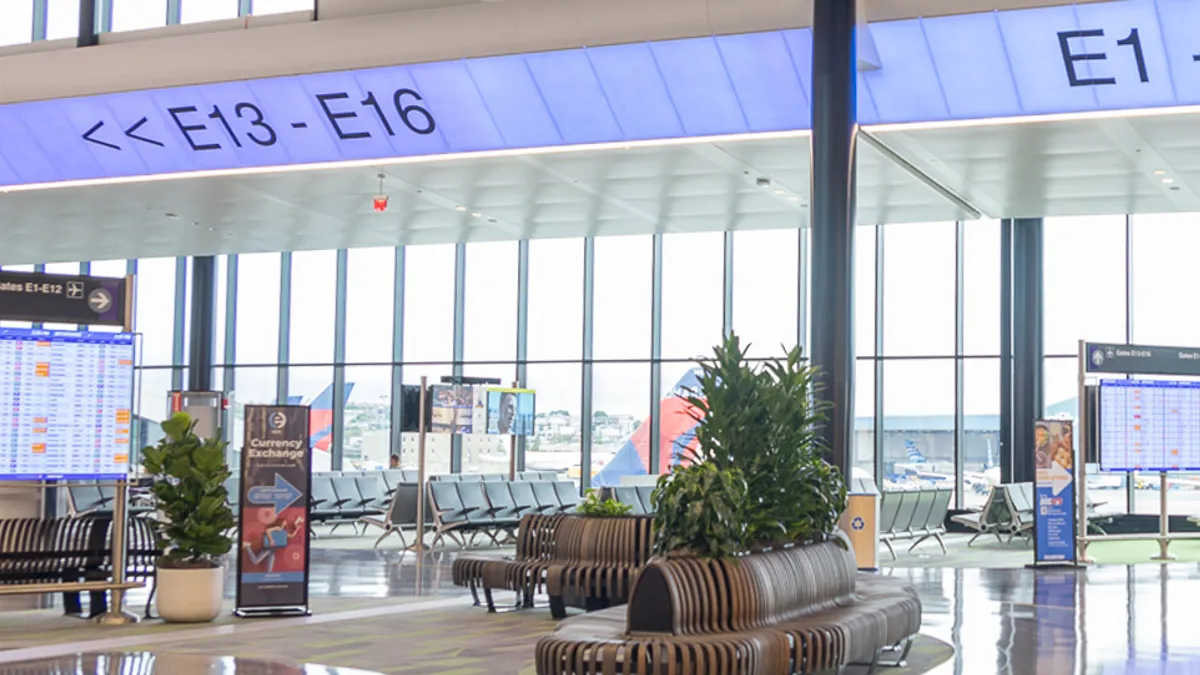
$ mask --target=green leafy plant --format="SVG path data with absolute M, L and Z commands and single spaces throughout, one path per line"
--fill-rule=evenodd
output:
M 743 512 L 748 500 L 748 485 L 741 471 L 735 468 L 721 469 L 714 463 L 702 463 L 688 466 L 677 466 L 660 478 L 652 497 L 658 533 L 654 551 L 661 555 L 682 554 L 710 558 L 730 557 L 745 551 L 746 525 Z
M 195 422 L 185 413 L 176 413 L 162 424 L 166 436 L 156 445 L 143 449 L 142 465 L 146 473 L 153 479 L 152 492 L 155 504 L 163 518 L 155 526 L 160 548 L 165 552 L 159 564 L 168 568 L 211 568 L 219 566 L 219 558 L 231 550 L 233 541 L 226 533 L 234 526 L 233 514 L 227 503 L 227 493 L 224 484 L 231 474 L 225 459 L 225 443 L 219 439 L 202 439 L 194 433 Z
M 591 489 L 586 492 L 584 500 L 575 509 L 576 514 L 589 517 L 616 517 L 628 515 L 632 507 L 622 503 L 613 498 L 601 499 L 599 490 Z
M 799 348 L 788 349 L 786 358 L 770 360 L 755 368 L 746 359 L 746 350 L 734 333 L 714 349 L 712 358 L 700 360 L 699 389 L 684 396 L 692 408 L 689 413 L 697 421 L 695 449 L 684 456 L 694 466 L 705 466 L 718 473 L 736 471 L 746 487 L 744 502 L 730 507 L 743 525 L 737 550 L 750 551 L 788 544 L 824 541 L 836 531 L 837 518 L 846 507 L 846 487 L 840 472 L 822 459 L 825 448 L 818 430 L 826 420 L 827 404 L 821 401 L 816 368 L 807 365 Z M 660 513 L 659 533 L 665 543 L 677 537 L 672 528 L 682 526 L 682 513 Z M 660 480 L 660 491 L 676 479 L 676 471 Z M 668 509 L 675 509 L 674 502 L 664 501 Z

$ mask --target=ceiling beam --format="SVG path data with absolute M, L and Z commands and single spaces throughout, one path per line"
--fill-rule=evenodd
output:
M 948 186 L 934 178 L 926 171 L 916 165 L 873 134 L 864 130 L 860 130 L 860 138 L 880 154 L 902 170 L 932 190 L 944 199 L 963 211 L 968 220 L 979 220 L 983 215 L 983 211 Z

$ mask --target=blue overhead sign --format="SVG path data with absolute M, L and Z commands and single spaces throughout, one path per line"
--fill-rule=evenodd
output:
M 808 129 L 810 125 L 811 31 L 791 30 L 464 60 L 144 91 L 0 106 L 0 186 L 133 176 L 598 143 Z M 864 124 L 918 122 L 1200 104 L 1200 2 L 1190 0 L 1135 0 L 881 23 L 870 27 L 880 67 L 859 73 L 859 116 Z

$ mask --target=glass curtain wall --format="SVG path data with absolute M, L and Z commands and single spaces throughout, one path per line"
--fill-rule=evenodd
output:
M 612 466 L 624 472 L 653 471 L 651 449 L 665 467 L 676 446 L 689 440 L 670 398 L 692 365 L 731 326 L 753 343 L 755 358 L 771 357 L 806 332 L 804 231 L 652 235 L 469 244 L 446 245 L 229 256 L 219 261 L 217 380 L 231 393 L 238 413 L 245 404 L 297 400 L 339 409 L 336 429 L 315 430 L 328 440 L 329 466 L 339 448 L 344 467 L 382 467 L 395 452 L 405 466 L 416 466 L 416 437 L 393 431 L 393 398 L 397 386 L 459 373 L 516 382 L 539 390 L 539 435 L 526 443 L 524 460 L 528 469 L 557 471 L 581 482 L 613 480 Z M 859 226 L 855 276 L 857 370 L 854 473 L 887 482 L 952 481 L 961 506 L 979 505 L 999 458 L 999 222 Z M 1046 219 L 1046 251 L 1071 250 L 1079 255 L 1046 257 L 1044 396 L 1047 414 L 1074 413 L 1076 340 L 1192 345 L 1200 343 L 1200 323 L 1177 311 L 1161 290 L 1181 285 L 1198 215 Z M 187 259 L 91 262 L 93 274 L 139 273 L 137 325 L 143 336 L 140 415 L 153 420 L 164 412 L 166 390 L 183 383 L 184 338 Z M 431 435 L 428 448 L 432 470 L 494 471 L 509 450 L 483 438 L 461 443 Z M 1140 476 L 1130 489 L 1124 482 L 1110 488 L 1133 495 L 1133 512 L 1154 512 L 1158 496 Z M 1126 510 L 1124 493 L 1113 492 L 1108 509 Z M 236 448 L 242 432 L 236 422 L 229 436 Z M 661 437 L 648 434 L 656 415 Z
M 118 32 L 157 28 L 172 24 L 183 24 L 314 10 L 314 0 L 103 0 L 1 0 L 0 5 L 0 46 L 24 44 L 40 40 L 53 40 L 75 38 L 78 34 L 79 9 L 81 2 L 100 2 L 100 26 L 104 32 Z M 44 18 L 39 18 L 38 6 L 44 7 Z
M 1187 311 L 1180 311 L 1180 298 L 1192 284 L 1187 278 L 1193 265 L 1192 243 L 1200 243 L 1200 213 L 1072 218 L 1048 218 L 1045 222 L 1045 339 L 1044 396 L 1047 416 L 1077 413 L 1077 352 L 1079 340 L 1188 347 L 1200 346 L 1200 321 Z M 1159 474 L 1105 474 L 1089 473 L 1089 498 L 1098 503 L 1100 513 L 1158 514 L 1160 506 Z M 1193 514 L 1200 475 L 1172 474 L 1179 480 L 1168 493 L 1168 512 L 1175 514 Z M 1069 251 L 1071 255 L 1053 255 L 1057 251 Z

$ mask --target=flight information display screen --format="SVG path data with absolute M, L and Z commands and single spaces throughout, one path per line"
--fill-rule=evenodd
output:
M 120 479 L 128 474 L 131 442 L 134 374 L 134 343 L 133 334 L 0 328 L 0 480 L 91 479 Z
M 1100 467 L 1102 471 L 1200 471 L 1200 382 L 1140 380 L 1103 380 L 1100 385 Z

